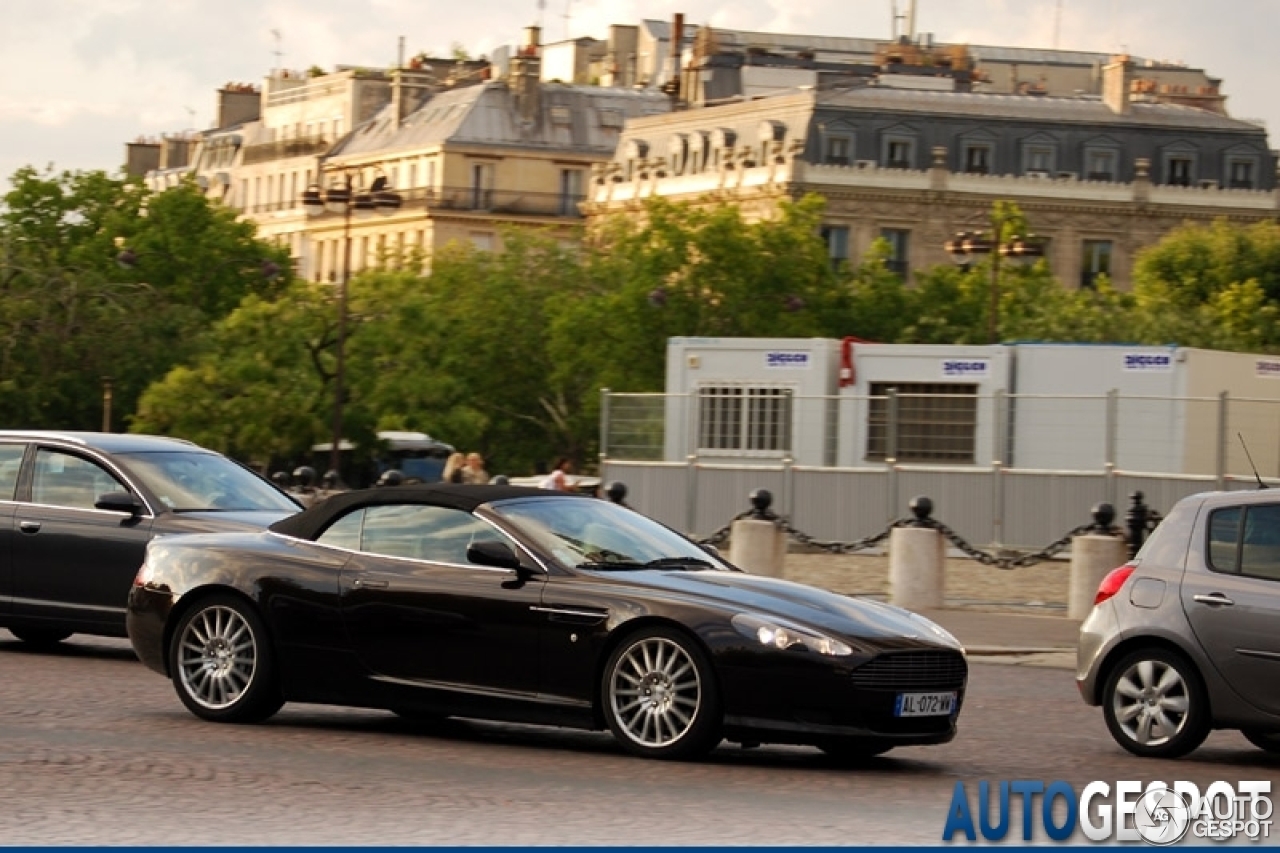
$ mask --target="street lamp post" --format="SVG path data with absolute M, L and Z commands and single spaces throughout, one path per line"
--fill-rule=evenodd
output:
M 319 216 L 326 211 L 342 214 L 343 265 L 337 284 L 337 333 L 335 359 L 334 390 L 332 409 L 332 427 L 329 471 L 341 472 L 341 448 L 346 391 L 345 384 L 345 355 L 348 319 L 348 287 L 351 269 L 351 224 L 353 215 L 364 216 L 374 212 L 390 213 L 400 207 L 401 197 L 390 189 L 385 177 L 379 175 L 367 189 L 356 189 L 350 173 L 344 172 L 340 180 L 323 189 L 319 184 L 308 187 L 302 194 L 302 203 L 309 216 Z
M 996 344 L 999 340 L 1000 271 L 1003 259 L 1023 261 L 1043 256 L 1044 252 L 1043 244 L 1033 236 L 1014 236 L 1003 240 L 1004 220 L 998 219 L 993 222 L 993 231 L 990 235 L 977 231 L 958 232 L 952 240 L 947 241 L 944 247 L 958 265 L 966 267 L 979 256 L 991 255 L 990 276 L 990 302 L 988 314 L 988 344 Z

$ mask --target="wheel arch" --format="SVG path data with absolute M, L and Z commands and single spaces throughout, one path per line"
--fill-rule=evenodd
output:
M 1141 635 L 1128 638 L 1120 642 L 1108 652 L 1098 671 L 1098 677 L 1094 680 L 1093 697 L 1094 705 L 1101 705 L 1103 700 L 1102 694 L 1116 667 L 1121 660 L 1132 652 L 1145 648 L 1157 648 L 1171 652 L 1186 660 L 1193 669 L 1205 702 L 1210 720 L 1214 719 L 1211 694 L 1206 675 L 1200 660 L 1183 645 L 1168 637 L 1157 635 Z
M 608 728 L 604 714 L 602 684 L 605 667 L 616 649 L 624 642 L 642 630 L 654 628 L 666 628 L 676 631 L 691 640 L 712 665 L 712 676 L 715 680 L 718 694 L 723 696 L 723 686 L 720 682 L 720 674 L 710 647 L 696 631 L 673 619 L 655 615 L 648 615 L 627 621 L 611 632 L 597 657 L 593 671 L 592 704 L 593 724 L 600 729 Z
M 176 629 L 186 614 L 201 602 L 214 595 L 226 595 L 239 599 L 256 612 L 261 619 L 267 633 L 263 640 L 269 645 L 272 655 L 279 660 L 275 639 L 268 620 L 254 597 L 237 587 L 221 583 L 212 583 L 190 589 L 180 597 L 168 615 L 163 634 L 163 656 L 165 675 L 172 676 L 170 651 Z

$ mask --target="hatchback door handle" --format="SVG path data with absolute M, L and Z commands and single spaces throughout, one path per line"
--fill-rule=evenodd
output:
M 1210 594 L 1198 594 L 1194 595 L 1193 600 L 1197 602 L 1211 605 L 1224 606 L 1231 606 L 1235 602 L 1222 593 L 1212 593 Z
M 353 588 L 376 589 L 386 588 L 389 586 L 389 582 L 385 580 L 372 579 L 358 577 L 353 580 Z
M 20 531 L 27 534 L 33 534 L 38 532 L 41 528 L 41 522 L 37 521 L 21 521 L 19 524 Z

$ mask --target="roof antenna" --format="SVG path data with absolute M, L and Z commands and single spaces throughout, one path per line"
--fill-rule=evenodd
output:
M 1237 435 L 1243 447 L 1258 484 L 1259 489 L 1267 489 L 1268 487 L 1262 480 L 1247 447 L 1241 433 L 1238 432 Z

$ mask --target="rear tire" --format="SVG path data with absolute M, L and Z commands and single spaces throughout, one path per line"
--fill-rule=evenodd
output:
M 57 645 L 71 636 L 73 632 L 54 629 L 24 628 L 10 628 L 9 632 L 19 640 L 35 648 L 49 648 Z
M 1269 753 L 1280 754 L 1280 732 L 1248 729 L 1250 730 L 1241 730 L 1244 737 L 1255 746 Z
M 1190 753 L 1204 741 L 1211 727 L 1209 703 L 1200 677 L 1194 666 L 1180 654 L 1164 648 L 1153 647 L 1134 651 L 1120 660 L 1107 677 L 1102 694 L 1102 705 L 1107 726 L 1116 742 L 1139 757 L 1176 758 Z
M 169 652 L 171 679 L 181 700 L 194 715 L 210 721 L 232 723 L 256 723 L 271 717 L 283 704 L 270 642 L 265 625 L 253 607 L 241 598 L 224 593 L 203 598 L 182 616 L 175 630 Z
M 721 741 L 722 713 L 718 688 L 712 666 L 701 648 L 684 633 L 668 628 L 656 627 L 640 630 L 626 638 L 610 656 L 604 669 L 601 694 L 605 719 L 611 732 L 624 749 L 636 755 L 648 758 L 681 760 L 701 757 Z

